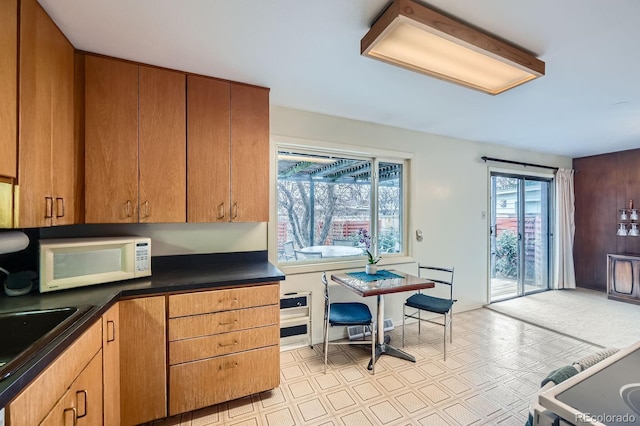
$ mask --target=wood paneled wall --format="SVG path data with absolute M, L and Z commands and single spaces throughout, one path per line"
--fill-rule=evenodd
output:
M 640 237 L 624 237 L 616 235 L 619 218 L 618 209 L 629 207 L 629 200 L 634 200 L 634 208 L 640 208 L 640 149 L 631 150 L 574 159 L 573 166 L 575 173 L 575 214 L 576 228 L 574 248 L 574 257 L 577 286 L 606 291 L 606 253 L 629 254 L 640 254 Z

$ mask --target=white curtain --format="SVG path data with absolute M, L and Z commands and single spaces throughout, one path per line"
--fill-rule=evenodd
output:
M 572 289 L 576 288 L 573 255 L 573 248 L 575 231 L 574 206 L 574 171 L 570 169 L 561 169 L 557 171 L 555 180 L 556 198 L 556 216 L 554 257 L 555 270 L 553 283 L 553 287 L 557 289 Z

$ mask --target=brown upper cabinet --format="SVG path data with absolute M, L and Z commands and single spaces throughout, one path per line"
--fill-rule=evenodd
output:
M 19 123 L 18 204 L 19 216 L 13 225 L 21 227 L 38 227 L 76 223 L 75 195 L 78 182 L 78 169 L 74 131 L 74 48 L 35 0 L 22 0 L 20 12 L 20 37 L 19 60 L 20 74 Z
M 188 140 L 187 163 L 188 178 L 187 201 L 187 222 L 268 222 L 269 112 L 269 89 L 198 76 L 188 75 L 187 80 L 187 124 Z
M 87 55 L 85 61 L 85 223 L 186 222 L 186 122 L 185 111 L 186 93 L 185 74 L 97 56 Z
M 17 174 L 16 164 L 17 156 L 17 61 L 18 55 L 17 51 L 18 41 L 18 0 L 3 0 L 0 4 L 0 153 L 0 176 L 15 178 Z

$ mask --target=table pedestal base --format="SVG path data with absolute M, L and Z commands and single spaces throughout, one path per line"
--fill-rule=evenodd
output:
M 377 344 L 376 347 L 375 360 L 371 359 L 368 365 L 368 370 L 373 370 L 373 365 L 379 358 L 383 354 L 410 361 L 415 363 L 416 361 L 415 357 L 401 350 L 396 348 L 389 345 L 390 340 L 390 336 L 384 336 L 384 344 Z

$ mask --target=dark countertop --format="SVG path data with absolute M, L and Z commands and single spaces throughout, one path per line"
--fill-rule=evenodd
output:
M 78 337 L 118 300 L 155 294 L 191 291 L 250 284 L 259 285 L 285 280 L 285 276 L 278 268 L 268 262 L 266 252 L 258 252 L 170 256 L 156 257 L 152 258 L 152 276 L 130 280 L 46 293 L 33 292 L 23 296 L 14 297 L 0 296 L 0 313 L 18 311 L 89 305 L 93 307 L 7 379 L 0 381 L 0 409 L 4 407 Z

